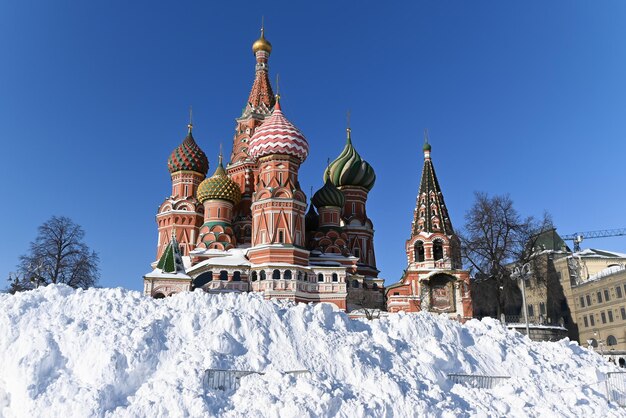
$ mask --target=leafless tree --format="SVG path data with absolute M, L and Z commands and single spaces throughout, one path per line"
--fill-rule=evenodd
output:
M 459 235 L 462 244 L 463 258 L 470 267 L 475 277 L 484 282 L 490 290 L 483 294 L 495 294 L 495 298 L 475 302 L 485 310 L 494 309 L 498 318 L 503 313 L 509 314 L 517 311 L 518 307 L 507 308 L 518 303 L 518 287 L 510 277 L 512 263 L 524 263 L 529 261 L 535 249 L 534 241 L 539 233 L 552 225 L 550 217 L 546 212 L 540 220 L 533 217 L 522 217 L 514 207 L 512 199 L 507 195 L 498 195 L 490 196 L 485 193 L 476 192 L 474 203 L 465 216 L 465 228 Z M 481 286 L 478 282 L 474 286 Z
M 36 239 L 30 243 L 30 249 L 28 253 L 21 256 L 18 271 L 9 278 L 10 284 L 9 291 L 25 290 L 49 284 L 65 284 L 75 288 L 87 288 L 96 285 L 99 275 L 98 265 L 99 259 L 97 253 L 93 251 L 83 242 L 84 234 L 83 229 L 69 218 L 53 216 L 39 227 Z

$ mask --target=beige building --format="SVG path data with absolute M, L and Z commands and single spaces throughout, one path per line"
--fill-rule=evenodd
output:
M 561 323 L 567 328 L 570 339 L 577 340 L 583 346 L 590 344 L 603 353 L 618 352 L 626 353 L 626 254 L 594 249 L 588 249 L 573 253 L 563 246 L 559 246 L 561 250 L 553 249 L 539 251 L 533 258 L 531 265 L 532 276 L 527 282 L 526 293 L 529 316 L 532 323 Z

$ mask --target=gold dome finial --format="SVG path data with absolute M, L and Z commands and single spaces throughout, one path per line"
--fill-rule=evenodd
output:
M 271 53 L 272 47 L 271 43 L 265 39 L 264 32 L 264 17 L 262 17 L 262 21 L 261 32 L 260 38 L 253 43 L 252 49 L 255 54 L 259 51 L 264 51 L 268 53 L 269 54 Z

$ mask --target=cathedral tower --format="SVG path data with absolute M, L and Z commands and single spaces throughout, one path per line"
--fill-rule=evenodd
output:
M 260 38 L 254 42 L 252 49 L 256 59 L 255 78 L 245 107 L 241 116 L 237 120 L 230 163 L 227 166 L 227 173 L 239 186 L 242 193 L 241 201 L 234 207 L 234 228 L 239 244 L 250 244 L 252 225 L 251 213 L 252 195 L 257 174 L 256 165 L 249 154 L 250 140 L 256 130 L 271 113 L 275 104 L 275 100 L 269 78 L 268 60 L 272 49 L 270 42 L 265 39 L 263 27 Z
M 158 260 L 170 241 L 170 237 L 174 231 L 182 255 L 189 255 L 189 252 L 195 248 L 199 229 L 203 222 L 203 207 L 196 197 L 196 190 L 205 177 L 209 167 L 208 160 L 205 154 L 195 142 L 192 132 L 193 127 L 190 121 L 188 128 L 188 132 L 182 143 L 172 152 L 168 160 L 168 168 L 171 175 L 172 185 L 172 193 L 159 207 L 156 219 L 158 226 L 158 235 L 157 258 Z
M 204 223 L 200 229 L 200 234 L 198 244 L 199 248 L 226 250 L 233 248 L 237 245 L 236 237 L 233 229 L 231 223 L 233 216 L 233 208 L 241 199 L 241 193 L 239 185 L 229 178 L 223 166 L 222 159 L 222 155 L 220 152 L 218 166 L 213 176 L 206 179 L 201 183 L 198 189 L 197 196 L 198 200 L 204 205 Z
M 431 158 L 431 146 L 426 135 L 423 148 L 424 158 L 421 180 L 411 227 L 411 235 L 405 244 L 408 266 L 402 279 L 397 283 L 387 288 L 387 307 L 390 312 L 404 311 L 411 312 L 423 310 L 439 313 L 447 313 L 452 317 L 468 318 L 472 317 L 469 287 L 469 273 L 462 270 L 460 250 L 460 242 L 453 229 Z
M 363 160 L 352 144 L 351 129 L 347 127 L 347 137 L 345 147 L 341 153 L 330 165 L 324 176 L 324 180 L 330 180 L 345 196 L 345 203 L 342 216 L 344 229 L 349 239 L 348 247 L 351 254 L 360 259 L 357 265 L 359 274 L 369 277 L 377 277 L 379 272 L 376 267 L 375 253 L 373 243 L 374 231 L 372 221 L 367 217 L 366 206 L 368 195 L 374 185 L 376 177 L 374 170 L 368 162 Z
M 305 230 L 304 218 L 307 205 L 306 197 L 300 188 L 298 180 L 298 172 L 300 165 L 308 155 L 309 147 L 304 135 L 283 115 L 278 97 L 272 114 L 256 131 L 250 141 L 249 154 L 256 162 L 258 174 L 252 201 L 252 247 L 248 254 L 251 264 L 278 262 L 304 266 L 308 264 L 308 251 L 304 248 Z

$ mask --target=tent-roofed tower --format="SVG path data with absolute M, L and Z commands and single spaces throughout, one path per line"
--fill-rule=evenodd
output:
M 276 102 L 270 81 L 268 63 L 272 48 L 271 44 L 265 37 L 265 30 L 262 26 L 260 37 L 253 44 L 252 48 L 256 61 L 254 81 L 246 104 L 240 117 L 236 119 L 236 125 L 230 162 L 227 166 L 227 173 L 240 187 L 242 194 L 241 201 L 235 206 L 233 226 L 238 244 L 251 244 L 251 212 L 252 196 L 257 175 L 256 165 L 249 155 L 249 143 L 256 130 L 272 112 Z
M 425 133 L 425 140 L 423 148 L 424 160 L 419 190 L 411 228 L 411 235 L 405 246 L 408 264 L 403 277 L 398 283 L 387 287 L 387 309 L 392 312 L 403 311 L 412 312 L 424 310 L 440 313 L 447 313 L 454 317 L 460 316 L 464 318 L 471 317 L 471 302 L 469 290 L 469 273 L 462 270 L 459 238 L 455 235 L 431 157 L 432 148 Z

